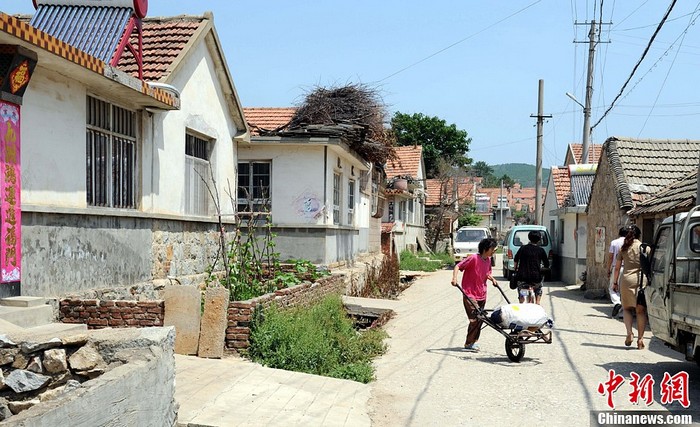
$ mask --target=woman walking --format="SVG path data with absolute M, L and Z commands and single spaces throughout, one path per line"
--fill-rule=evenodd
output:
M 492 238 L 485 238 L 480 241 L 478 247 L 479 253 L 469 256 L 454 266 L 453 277 L 451 283 L 454 286 L 458 286 L 457 277 L 459 271 L 463 271 L 461 285 L 464 292 L 463 301 L 464 308 L 469 320 L 469 324 L 464 348 L 468 350 L 479 351 L 479 347 L 477 343 L 480 335 L 481 327 L 483 322 L 477 318 L 477 309 L 484 309 L 487 295 L 487 286 L 486 281 L 490 280 L 493 285 L 497 287 L 497 283 L 491 274 L 491 258 L 496 250 L 497 244 L 496 240 Z
M 645 349 L 643 338 L 646 326 L 646 302 L 640 292 L 642 280 L 642 274 L 640 260 L 641 247 L 642 243 L 639 239 L 641 235 L 640 229 L 632 224 L 628 229 L 624 242 L 617 256 L 613 278 L 618 278 L 622 263 L 624 262 L 624 271 L 620 281 L 613 282 L 613 290 L 620 293 L 623 315 L 623 319 L 626 329 L 625 346 L 631 346 L 634 336 L 632 328 L 633 317 L 636 312 L 637 320 L 637 349 Z

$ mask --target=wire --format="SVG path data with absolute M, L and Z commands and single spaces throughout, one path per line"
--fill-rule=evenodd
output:
M 675 53 L 674 57 L 668 69 L 661 86 L 659 90 L 652 106 L 638 134 L 638 139 L 641 134 L 646 126 L 649 120 L 661 94 L 664 88 L 678 56 L 684 40 L 690 26 L 694 24 L 697 18 L 691 17 L 688 24 L 682 34 L 681 40 L 678 48 Z M 696 13 L 700 7 L 700 3 L 699 2 L 693 13 Z
M 658 24 L 651 24 L 647 25 L 636 27 L 621 29 L 615 30 L 611 30 L 616 32 L 631 31 L 635 30 L 648 28 L 653 27 Z M 667 22 L 672 22 L 683 18 L 690 15 L 694 14 L 696 12 L 692 12 L 688 13 L 672 19 L 668 19 Z
M 423 58 L 375 82 L 376 83 L 380 83 L 415 66 L 469 39 L 474 37 L 499 24 L 517 15 L 542 1 L 543 0 L 537 0 L 525 7 L 478 31 L 462 39 Z
M 623 85 L 619 92 L 615 97 L 609 107 L 593 126 L 590 127 L 592 131 L 606 116 L 610 112 L 614 106 L 616 101 L 622 96 L 624 90 L 631 80 L 635 73 L 638 68 L 648 52 L 654 40 L 670 14 L 677 1 L 678 0 L 672 0 L 671 4 L 667 10 L 664 16 L 658 25 L 636 65 L 634 67 L 632 71 L 626 81 Z
M 648 3 L 649 0 L 646 0 L 639 6 L 624 18 L 616 25 L 613 28 L 613 29 L 620 25 L 629 18 L 633 15 L 647 3 Z

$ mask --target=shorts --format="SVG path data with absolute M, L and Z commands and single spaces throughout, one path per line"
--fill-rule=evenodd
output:
M 542 296 L 543 292 L 542 285 L 541 283 L 533 285 L 531 285 L 523 283 L 518 288 L 518 292 L 520 297 L 526 298 L 529 294 L 529 290 L 532 289 L 535 296 Z

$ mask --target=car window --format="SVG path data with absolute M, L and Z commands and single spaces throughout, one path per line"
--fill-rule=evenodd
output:
M 487 237 L 485 230 L 458 230 L 458 231 L 455 237 L 455 242 L 479 242 L 483 239 Z
M 534 230 L 519 230 L 514 233 L 513 239 L 513 246 L 520 246 L 528 244 L 529 242 L 528 234 Z M 538 246 L 549 246 L 549 241 L 547 232 L 543 230 L 538 230 L 540 234 L 540 241 L 538 242 Z
M 660 229 L 660 230 L 654 246 L 652 257 L 651 266 L 653 272 L 663 272 L 665 269 L 665 265 L 664 261 L 665 255 L 668 249 L 670 232 L 670 227 L 664 227 Z

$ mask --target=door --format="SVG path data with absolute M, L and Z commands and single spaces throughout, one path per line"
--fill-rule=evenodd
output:
M 675 344 L 675 340 L 671 336 L 670 326 L 671 304 L 668 291 L 669 281 L 669 259 L 672 255 L 671 226 L 665 225 L 660 228 L 656 236 L 653 247 L 651 264 L 652 275 L 650 283 L 645 291 L 648 306 L 647 309 L 650 326 L 654 335 L 664 341 Z

